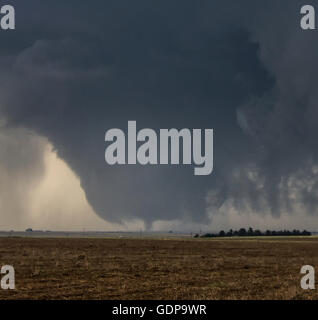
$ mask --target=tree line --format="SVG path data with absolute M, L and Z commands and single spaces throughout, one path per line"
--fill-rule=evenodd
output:
M 246 236 L 248 237 L 269 236 L 311 236 L 311 232 L 304 230 L 303 231 L 297 230 L 290 231 L 288 230 L 283 230 L 277 231 L 271 230 L 267 230 L 263 232 L 259 230 L 254 230 L 250 227 L 249 229 L 242 228 L 238 230 L 233 230 L 231 229 L 227 232 L 226 232 L 222 230 L 218 233 L 207 233 L 200 236 L 200 235 L 196 234 L 195 237 L 200 237 L 204 238 L 211 237 L 242 237 Z

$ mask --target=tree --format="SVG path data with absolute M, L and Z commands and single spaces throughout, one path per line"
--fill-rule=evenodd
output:
M 254 235 L 253 228 L 249 227 L 247 234 L 249 236 L 253 236 Z
M 233 235 L 233 231 L 231 228 L 228 233 L 225 235 L 228 237 L 232 237 Z
M 226 234 L 225 233 L 222 229 L 219 234 L 220 237 L 225 237 Z
M 245 228 L 241 228 L 240 230 L 239 228 L 238 235 L 241 236 L 246 236 L 247 232 L 246 234 L 246 229 Z

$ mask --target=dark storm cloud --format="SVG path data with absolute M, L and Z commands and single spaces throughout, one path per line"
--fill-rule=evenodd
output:
M 296 204 L 311 211 L 317 201 L 316 158 L 317 148 L 315 143 L 317 112 L 315 107 L 316 95 L 316 33 L 306 34 L 299 31 L 299 18 L 300 2 L 291 0 L 288 5 L 272 0 L 262 4 L 251 1 L 92 1 L 49 1 L 10 1 L 17 6 L 17 30 L 13 33 L 0 33 L 1 49 L 0 103 L 1 113 L 10 127 L 23 126 L 48 138 L 59 154 L 78 175 L 88 200 L 97 214 L 109 221 L 118 221 L 141 218 L 149 227 L 154 220 L 185 219 L 202 222 L 207 221 L 206 208 L 216 211 L 226 202 L 230 202 L 236 209 L 278 215 L 284 210 L 292 210 Z M 107 129 L 118 127 L 125 130 L 128 120 L 136 120 L 138 128 L 215 128 L 215 169 L 213 175 L 205 177 L 193 176 L 192 169 L 180 167 L 108 167 L 104 160 L 104 134 Z

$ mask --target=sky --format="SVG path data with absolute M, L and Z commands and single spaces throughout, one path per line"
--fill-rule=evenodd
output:
M 317 31 L 303 31 L 300 27 L 300 7 L 305 4 L 299 0 L 236 1 L 176 0 L 147 1 L 115 0 L 74 1 L 6 0 L 16 9 L 16 30 L 0 32 L 0 229 L 24 229 L 28 227 L 56 230 L 174 230 L 178 231 L 217 230 L 252 226 L 258 228 L 297 228 L 318 229 L 318 148 L 316 143 L 318 114 L 316 103 L 318 94 Z M 112 128 L 126 129 L 128 120 L 137 120 L 137 128 L 191 128 L 214 128 L 214 172 L 208 176 L 193 176 L 193 170 L 185 166 L 110 166 L 105 163 L 105 132 Z

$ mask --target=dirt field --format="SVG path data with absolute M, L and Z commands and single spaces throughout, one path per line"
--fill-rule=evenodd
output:
M 16 275 L 16 290 L 10 291 L 0 290 L 0 299 L 318 299 L 318 288 L 310 292 L 300 289 L 300 269 L 302 265 L 311 264 L 318 270 L 318 238 L 309 237 L 305 239 L 291 239 L 207 240 L 196 239 L 190 240 L 103 239 L 43 239 L 10 238 L 0 239 L 0 265 L 9 264 L 15 267 Z

